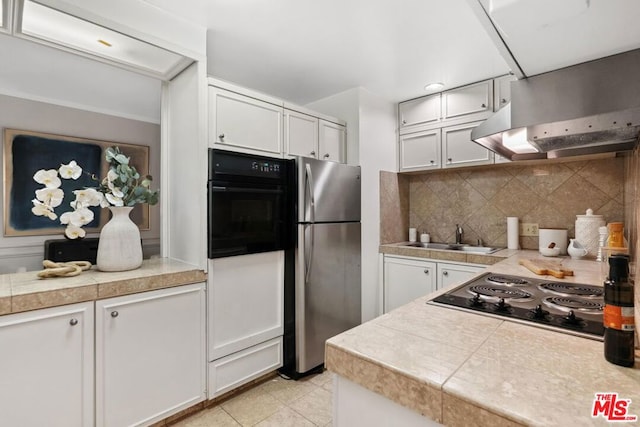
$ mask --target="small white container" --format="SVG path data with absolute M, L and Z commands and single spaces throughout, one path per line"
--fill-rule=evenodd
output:
M 420 236 L 420 242 L 425 243 L 430 243 L 430 235 L 426 233 L 422 233 Z
M 568 234 L 567 229 L 547 229 L 539 228 L 539 248 L 542 253 L 542 249 L 548 248 L 551 243 L 556 244 L 553 246 L 560 249 L 559 255 L 567 255 L 568 239 Z
M 586 215 L 576 215 L 575 228 L 575 239 L 581 243 L 587 251 L 587 257 L 594 258 L 597 256 L 599 247 L 599 228 L 606 225 L 603 215 L 594 215 L 592 209 L 587 209 Z
M 417 229 L 415 228 L 409 228 L 409 241 L 412 242 L 416 242 L 417 240 Z

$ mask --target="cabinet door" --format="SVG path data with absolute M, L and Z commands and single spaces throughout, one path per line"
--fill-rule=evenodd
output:
M 210 111 L 209 124 L 210 139 L 214 146 L 221 148 L 242 148 L 260 152 L 282 154 L 282 119 L 283 111 L 282 107 L 214 87 L 210 87 L 209 92 Z
M 475 120 L 488 117 L 493 110 L 493 79 L 483 82 L 448 91 L 442 93 L 442 98 L 443 120 L 448 120 L 458 118 L 463 118 L 466 120 Z
M 292 156 L 300 156 L 318 158 L 318 119 L 315 117 L 289 110 L 285 110 L 284 114 L 285 132 L 285 153 Z
M 206 384 L 205 335 L 205 307 L 204 284 L 195 284 L 96 301 L 96 426 L 124 426 L 152 423 L 204 400 Z
M 93 367 L 93 303 L 84 303 L 0 317 L 0 424 L 8 426 L 92 426 L 94 417 Z
M 493 161 L 493 152 L 485 148 L 471 140 L 471 130 L 482 122 L 473 122 L 467 124 L 456 126 L 447 127 L 442 129 L 442 163 L 444 168 L 451 167 L 466 166 L 488 164 Z
M 209 325 L 208 359 L 211 361 L 282 335 L 284 331 L 284 250 L 215 259 L 209 261 L 208 326 Z
M 441 129 L 435 129 L 433 130 L 413 133 L 400 136 L 399 157 L 400 171 L 435 169 L 440 168 L 441 150 Z
M 323 120 L 319 120 L 319 159 L 333 161 L 342 163 L 346 162 L 346 157 L 345 153 L 346 149 L 346 130 L 344 126 Z
M 496 111 L 503 107 L 510 102 L 511 96 L 510 90 L 511 82 L 517 80 L 515 76 L 511 75 L 507 75 L 496 79 L 494 79 L 494 110 Z
M 431 125 L 441 121 L 441 96 L 439 93 L 433 95 L 427 96 L 404 102 L 398 104 L 398 120 L 401 131 L 405 128 L 414 127 L 420 125 Z
M 417 298 L 425 295 L 436 290 L 436 263 L 425 261 L 384 256 L 384 313 L 388 312 Z
M 437 267 L 438 269 L 437 288 L 442 289 L 454 285 L 463 283 L 484 269 L 483 267 L 478 267 L 469 265 L 438 263 Z

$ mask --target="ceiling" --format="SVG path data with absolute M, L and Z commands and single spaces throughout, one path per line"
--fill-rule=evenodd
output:
M 354 87 L 361 86 L 382 97 L 395 102 L 424 95 L 424 86 L 431 82 L 442 82 L 449 88 L 508 73 L 509 68 L 465 0 L 325 0 L 321 2 L 310 0 L 183 0 L 144 0 L 166 10 L 208 28 L 207 46 L 208 70 L 211 75 L 303 105 Z
M 501 56 L 495 42 L 499 33 L 526 76 L 640 47 L 640 26 L 633 21 L 640 13 L 640 0 L 451 0 L 322 0 L 186 0 L 137 0 L 148 3 L 183 19 L 208 28 L 207 43 L 208 69 L 210 75 L 302 105 L 359 86 L 393 102 L 414 98 L 428 93 L 423 88 L 429 82 L 443 82 L 446 89 L 508 73 L 511 62 Z M 160 122 L 160 81 L 51 48 L 0 34 L 0 56 L 13 59 L 0 66 L 0 92 L 34 99 L 63 101 L 58 103 L 155 122 Z M 493 18 L 496 30 L 491 27 L 489 33 L 477 14 L 481 4 Z

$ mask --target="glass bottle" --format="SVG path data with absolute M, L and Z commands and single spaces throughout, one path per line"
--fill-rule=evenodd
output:
M 634 353 L 634 291 L 633 286 L 629 281 L 629 255 L 614 255 L 609 258 L 609 278 L 604 284 L 604 299 L 605 305 L 603 317 L 604 329 L 604 351 L 605 359 L 611 363 L 627 367 L 633 367 L 635 358 Z

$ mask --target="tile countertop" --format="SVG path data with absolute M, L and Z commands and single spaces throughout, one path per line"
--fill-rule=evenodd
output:
M 37 271 L 0 275 L 0 315 L 101 299 L 200 282 L 206 281 L 206 274 L 192 265 L 164 258 L 145 260 L 140 268 L 122 272 L 101 272 L 94 267 L 90 270 L 85 271 L 76 277 L 40 279 L 36 276 Z
M 640 416 L 640 365 L 637 358 L 635 368 L 618 367 L 605 361 L 602 342 L 581 338 L 495 318 L 424 304 L 446 289 L 421 298 L 328 340 L 325 363 L 329 370 L 387 398 L 448 426 L 529 426 L 610 425 L 603 417 L 592 418 L 591 413 L 595 392 L 617 392 L 620 398 L 631 399 L 629 413 Z M 563 281 L 601 285 L 599 262 L 560 258 L 564 266 L 574 270 L 575 275 L 566 279 L 557 279 L 550 276 L 537 276 L 517 263 L 522 258 L 544 258 L 535 251 L 516 251 L 497 263 L 487 267 L 485 271 Z M 639 421 L 623 425 L 640 425 Z

